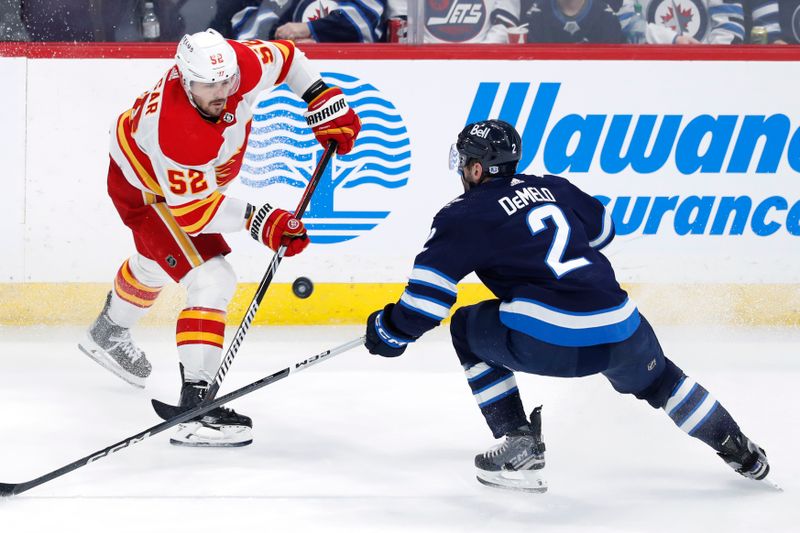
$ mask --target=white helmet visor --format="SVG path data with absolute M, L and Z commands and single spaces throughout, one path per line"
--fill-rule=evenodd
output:
M 205 100 L 210 100 L 227 98 L 235 93 L 239 89 L 240 81 L 238 69 L 235 74 L 226 79 L 210 83 L 192 80 L 189 84 L 189 89 L 191 93 Z

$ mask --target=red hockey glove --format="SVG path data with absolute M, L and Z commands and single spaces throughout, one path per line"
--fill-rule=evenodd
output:
M 281 244 L 287 247 L 284 256 L 289 257 L 302 252 L 310 242 L 303 223 L 285 210 L 273 208 L 270 204 L 264 204 L 252 217 L 248 225 L 251 237 L 277 252 Z
M 337 154 L 341 155 L 350 152 L 361 128 L 360 119 L 348 105 L 341 90 L 336 87 L 330 87 L 320 94 L 308 104 L 308 110 L 305 114 L 306 121 L 322 146 L 326 147 L 330 139 L 338 142 Z

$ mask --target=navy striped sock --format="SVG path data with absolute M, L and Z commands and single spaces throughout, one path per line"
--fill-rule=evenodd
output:
M 490 366 L 483 361 L 472 366 L 464 365 L 464 371 L 473 394 L 484 417 L 495 438 L 501 437 L 510 431 L 520 428 L 528 423 L 521 400 L 513 372 L 503 368 Z
M 684 376 L 677 384 L 670 395 L 664 407 L 665 411 L 677 426 L 688 434 L 704 442 L 716 450 L 721 452 L 721 443 L 727 435 L 739 433 L 739 427 L 725 408 L 703 387 L 688 376 Z

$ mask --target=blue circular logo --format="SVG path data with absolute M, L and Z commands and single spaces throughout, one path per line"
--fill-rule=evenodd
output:
M 701 0 L 652 0 L 647 7 L 647 21 L 672 29 L 679 35 L 688 35 L 702 42 L 706 36 L 708 29 L 709 15 Z

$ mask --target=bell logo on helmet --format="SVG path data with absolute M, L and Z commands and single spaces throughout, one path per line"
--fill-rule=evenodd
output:
M 475 124 L 471 129 L 470 134 L 483 138 L 487 138 L 489 133 L 489 127 L 481 128 L 479 124 Z

